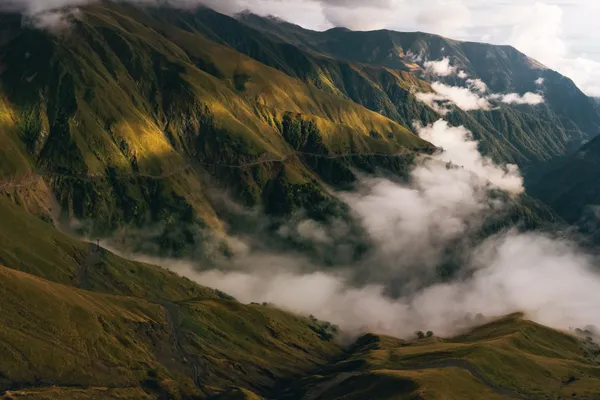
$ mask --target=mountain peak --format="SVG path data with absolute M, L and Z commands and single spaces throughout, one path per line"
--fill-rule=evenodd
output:
M 334 27 L 329 29 L 324 32 L 326 33 L 345 32 L 352 32 L 352 30 L 348 28 L 340 26 L 338 27 Z

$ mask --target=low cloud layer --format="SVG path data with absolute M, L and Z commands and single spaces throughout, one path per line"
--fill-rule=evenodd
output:
M 457 68 L 450 65 L 450 61 L 449 57 L 446 57 L 441 60 L 435 61 L 428 61 L 424 62 L 424 66 L 426 73 L 432 74 L 438 76 L 444 77 L 453 75 L 457 72 Z
M 483 110 L 490 110 L 494 107 L 493 103 L 528 105 L 534 106 L 544 103 L 544 97 L 538 93 L 527 92 L 522 95 L 515 93 L 502 94 L 488 93 L 488 85 L 479 78 L 469 78 L 468 74 L 464 71 L 452 66 L 449 57 L 436 61 L 428 61 L 423 63 L 426 74 L 442 77 L 456 76 L 465 81 L 465 86 L 451 86 L 441 82 L 432 82 L 431 87 L 434 92 L 423 92 L 415 93 L 415 97 L 442 115 L 447 114 L 453 105 L 464 111 Z M 544 78 L 539 78 L 534 83 L 539 86 L 543 86 Z
M 481 110 L 490 110 L 492 106 L 486 97 L 469 88 L 450 86 L 440 82 L 434 82 L 431 86 L 435 93 L 417 93 L 416 96 L 418 100 L 428 105 L 438 112 L 445 115 L 449 110 L 449 105 L 452 104 L 464 111 Z
M 465 268 L 471 274 L 454 282 L 431 285 L 413 295 L 394 299 L 387 296 L 383 285 L 369 285 L 359 288 L 353 287 L 340 275 L 323 273 L 301 274 L 285 271 L 267 273 L 242 271 L 231 273 L 212 271 L 200 274 L 189 270 L 189 277 L 209 286 L 215 286 L 238 297 L 242 301 L 272 302 L 291 311 L 314 315 L 341 325 L 346 330 L 356 332 L 373 331 L 408 337 L 416 330 L 432 330 L 439 335 L 452 335 L 471 325 L 473 316 L 481 314 L 487 317 L 496 317 L 515 312 L 525 312 L 529 318 L 546 325 L 565 330 L 592 325 L 600 326 L 600 320 L 596 311 L 600 305 L 600 277 L 593 267 L 593 260 L 579 251 L 572 243 L 537 234 L 518 234 L 511 232 L 488 239 L 480 246 L 472 250 L 470 263 Z
M 239 254 L 230 261 L 228 270 L 218 269 L 199 271 L 189 263 L 178 261 L 142 259 L 163 265 L 204 285 L 218 288 L 245 302 L 270 302 L 289 310 L 307 315 L 311 314 L 339 325 L 349 333 L 375 331 L 409 338 L 415 330 L 431 330 L 443 336 L 459 333 L 478 321 L 474 316 L 496 317 L 515 312 L 524 312 L 535 321 L 560 329 L 600 325 L 600 276 L 593 266 L 597 261 L 568 240 L 538 233 L 520 233 L 511 229 L 467 246 L 461 239 L 480 228 L 484 217 L 503 211 L 504 200 L 490 198 L 489 191 L 498 187 L 517 193 L 522 192 L 522 181 L 515 167 L 496 165 L 477 152 L 477 145 L 464 127 L 452 127 L 442 120 L 432 125 L 417 128 L 421 136 L 444 148 L 444 152 L 420 160 L 411 175 L 409 182 L 402 183 L 376 177 L 364 178 L 356 191 L 339 193 L 365 228 L 374 246 L 374 253 L 361 262 L 378 273 L 358 286 L 353 278 L 356 265 L 344 264 L 315 268 L 305 256 L 295 253 L 253 249 L 251 245 L 238 246 Z M 349 233 L 341 227 L 334 228 L 308 220 L 295 225 L 297 232 L 317 243 L 326 243 Z M 462 247 L 463 256 L 460 269 L 451 281 L 439 282 L 437 267 L 449 249 L 456 247 L 457 243 Z
M 517 166 L 512 164 L 503 166 L 497 165 L 490 159 L 481 155 L 478 150 L 478 144 L 473 138 L 471 132 L 462 126 L 456 127 L 452 127 L 445 120 L 440 120 L 435 123 L 426 127 L 418 126 L 418 135 L 445 150 L 436 157 L 445 162 L 450 162 L 471 173 L 475 174 L 484 182 L 488 182 L 497 187 L 510 193 L 519 194 L 524 191 L 523 180 Z
M 503 103 L 510 104 L 519 104 L 536 105 L 544 103 L 544 99 L 542 95 L 536 93 L 528 92 L 523 95 L 520 95 L 516 93 L 512 93 L 503 95 L 492 95 L 490 98 L 497 99 Z

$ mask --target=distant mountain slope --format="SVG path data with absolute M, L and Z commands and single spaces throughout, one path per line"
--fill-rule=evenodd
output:
M 418 77 L 445 81 L 450 84 L 461 84 L 457 77 L 428 77 L 423 74 L 423 62 L 427 60 L 438 60 L 449 56 L 453 66 L 466 72 L 470 77 L 482 79 L 492 92 L 501 93 L 515 92 L 519 93 L 543 91 L 546 102 L 546 106 L 533 108 L 504 107 L 491 113 L 478 113 L 479 124 L 471 123 L 469 116 L 461 112 L 452 118 L 454 123 L 467 125 L 481 141 L 487 144 L 483 148 L 501 159 L 514 161 L 525 167 L 545 162 L 574 150 L 585 140 L 600 134 L 600 106 L 580 91 L 571 80 L 549 69 L 510 46 L 496 46 L 482 43 L 462 42 L 435 35 L 418 32 L 408 33 L 390 31 L 354 32 L 347 29 L 338 28 L 323 32 L 310 31 L 274 18 L 266 18 L 246 13 L 238 16 L 239 20 L 263 33 L 273 40 L 282 43 L 289 43 L 314 55 L 363 64 L 415 72 Z M 414 114 L 404 120 L 419 119 L 420 115 Z M 543 86 L 534 83 L 538 78 L 543 78 Z M 509 140 L 505 137 L 507 129 L 512 132 Z M 354 100 L 373 108 L 353 97 Z
M 533 194 L 555 209 L 557 213 L 570 223 L 581 222 L 585 229 L 596 235 L 600 233 L 598 226 L 598 216 L 595 208 L 600 205 L 600 138 L 596 138 L 585 145 L 574 154 L 557 163 L 552 170 L 542 177 L 531 188 Z

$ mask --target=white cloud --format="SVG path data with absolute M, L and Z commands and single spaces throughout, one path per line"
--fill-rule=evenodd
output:
M 442 77 L 446 77 L 452 75 L 456 75 L 460 78 L 465 80 L 467 87 L 450 86 L 440 82 L 434 82 L 430 85 L 435 93 L 416 93 L 415 95 L 418 100 L 426 104 L 440 114 L 445 116 L 450 110 L 449 105 L 453 104 L 464 111 L 481 110 L 490 110 L 492 106 L 489 101 L 498 101 L 508 104 L 520 104 L 537 105 L 543 103 L 545 99 L 541 95 L 529 92 L 522 95 L 516 93 L 502 94 L 485 94 L 488 90 L 487 84 L 480 79 L 468 78 L 467 73 L 462 70 L 458 71 L 456 67 L 451 65 L 448 56 L 441 60 L 435 61 L 428 61 L 424 63 L 426 73 Z M 538 85 L 543 83 L 543 77 L 535 81 Z
M 600 96 L 600 62 L 598 61 L 583 57 L 572 58 L 566 57 L 549 64 L 557 68 L 559 72 L 572 79 L 587 94 L 593 96 Z
M 507 104 L 538 105 L 545 101 L 543 96 L 536 93 L 528 92 L 522 95 L 517 93 L 501 94 L 485 94 L 488 89 L 487 85 L 482 81 L 478 79 L 469 79 L 466 82 L 469 88 L 453 86 L 450 86 L 440 82 L 434 82 L 431 86 L 434 93 L 415 93 L 416 99 L 426 104 L 441 115 L 447 114 L 450 110 L 450 106 L 454 105 L 464 111 L 483 110 L 492 110 L 492 102 L 499 102 Z
M 36 13 L 29 15 L 24 19 L 24 23 L 37 28 L 53 31 L 61 31 L 68 28 L 73 19 L 80 17 L 80 12 L 78 8 L 71 8 L 65 11 L 62 10 L 58 11 L 47 11 Z
M 485 99 L 467 88 L 449 86 L 435 81 L 432 85 L 433 90 L 455 104 L 456 106 L 465 111 L 476 110 L 480 109 L 487 110 L 491 108 L 490 103 Z
M 443 162 L 451 162 L 456 165 L 479 176 L 482 180 L 490 182 L 496 186 L 508 192 L 518 194 L 524 191 L 522 178 L 516 165 L 498 166 L 490 159 L 481 155 L 478 150 L 478 144 L 473 138 L 471 132 L 462 126 L 456 127 L 452 127 L 445 120 L 440 120 L 433 124 L 428 126 L 417 126 L 417 131 L 422 138 L 445 150 L 436 157 Z
M 487 85 L 480 79 L 467 79 L 466 82 L 469 87 L 470 88 L 479 92 L 484 93 L 485 93 L 488 89 Z
M 496 98 L 500 101 L 507 104 L 519 104 L 536 105 L 544 103 L 544 98 L 539 94 L 528 92 L 521 96 L 517 93 L 513 93 L 502 95 L 492 95 L 492 98 Z
M 435 82 L 431 84 L 435 94 L 426 94 L 420 93 L 416 94 L 417 99 L 427 104 L 435 110 L 443 114 L 448 111 L 447 104 L 449 102 L 453 103 L 459 108 L 465 111 L 478 110 L 487 110 L 491 109 L 491 105 L 488 100 L 468 88 L 450 86 L 439 82 Z
M 450 60 L 447 56 L 441 60 L 435 61 L 428 61 L 424 62 L 424 66 L 427 73 L 443 77 L 453 75 L 457 73 L 457 68 L 450 65 Z
M 536 79 L 534 83 L 539 86 L 542 86 L 543 85 L 545 80 L 543 80 L 545 79 L 541 77 L 537 79 Z
M 190 271 L 188 276 L 206 285 L 215 286 L 238 297 L 241 301 L 272 302 L 291 311 L 315 315 L 320 318 L 341 325 L 343 329 L 352 332 L 370 331 L 408 337 L 416 330 L 432 330 L 439 335 L 451 335 L 469 325 L 469 317 L 480 313 L 488 317 L 501 316 L 515 312 L 524 312 L 537 322 L 563 330 L 591 325 L 600 326 L 597 310 L 600 306 L 600 278 L 593 268 L 593 259 L 580 251 L 571 243 L 537 234 L 519 234 L 511 232 L 489 239 L 473 251 L 469 267 L 474 274 L 461 280 L 428 286 L 415 294 L 394 299 L 386 296 L 384 285 L 373 284 L 358 288 L 353 286 L 341 275 L 320 272 L 301 274 L 290 271 L 282 271 L 269 273 L 241 271 L 227 274 L 215 270 L 202 274 Z
M 510 36 L 505 41 L 516 47 L 527 54 L 544 62 L 552 60 L 556 57 L 565 54 L 567 50 L 566 45 L 561 38 L 562 34 L 562 24 L 563 12 L 561 7 L 557 5 L 551 5 L 541 2 L 536 2 L 532 4 L 525 4 L 513 7 L 516 14 L 509 20 L 512 25 Z
M 271 302 L 286 309 L 306 315 L 310 314 L 337 324 L 350 333 L 370 331 L 408 337 L 416 330 L 432 330 L 439 335 L 451 335 L 472 324 L 472 316 L 478 313 L 491 317 L 522 311 L 535 321 L 560 329 L 600 324 L 600 277 L 593 267 L 598 261 L 569 241 L 535 233 L 505 232 L 489 238 L 477 245 L 464 247 L 462 268 L 457 277 L 444 283 L 435 280 L 436 269 L 445 252 L 456 247 L 460 240 L 479 229 L 484 218 L 504 209 L 502 202 L 491 201 L 487 194 L 492 179 L 501 187 L 522 190 L 522 182 L 515 167 L 495 165 L 477 153 L 477 145 L 463 127 L 453 128 L 442 120 L 432 125 L 418 128 L 421 135 L 447 150 L 443 153 L 421 160 L 412 173 L 410 184 L 400 184 L 384 179 L 364 178 L 358 191 L 340 194 L 363 223 L 375 247 L 374 254 L 365 262 L 378 278 L 357 286 L 352 283 L 353 269 L 359 266 L 335 265 L 325 271 L 314 271 L 309 260 L 297 254 L 244 252 L 239 259 L 232 260 L 234 271 L 213 270 L 198 272 L 189 264 L 179 261 L 143 259 L 148 262 L 158 263 L 207 286 L 219 288 L 245 302 Z M 320 243 L 326 230 L 314 222 L 301 224 L 305 236 L 313 237 L 307 231 L 314 228 Z M 397 297 L 388 296 L 389 288 L 400 289 Z M 447 166 L 447 159 L 458 165 L 464 164 L 464 168 Z
M 450 101 L 445 97 L 436 93 L 429 92 L 429 93 L 419 92 L 415 93 L 415 97 L 418 101 L 422 102 L 427 105 L 435 111 L 441 115 L 446 115 L 450 111 L 449 107 Z

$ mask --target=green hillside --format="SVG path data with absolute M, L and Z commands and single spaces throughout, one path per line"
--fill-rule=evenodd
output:
M 79 234 L 103 237 L 118 231 L 133 232 L 145 228 L 145 251 L 178 257 L 192 254 L 209 259 L 228 224 L 228 214 L 211 195 L 212 189 L 225 190 L 241 205 L 259 208 L 276 220 L 301 211 L 314 219 L 348 218 L 346 207 L 328 193 L 327 187 L 348 188 L 356 181 L 355 170 L 370 172 L 380 169 L 405 177 L 416 153 L 431 152 L 434 147 L 414 135 L 413 121 L 432 122 L 440 117 L 413 97 L 415 86 L 427 91 L 430 85 L 409 72 L 346 62 L 304 52 L 295 46 L 272 41 L 270 37 L 233 19 L 203 8 L 190 12 L 164 7 L 139 8 L 119 2 L 87 5 L 71 22 L 71 29 L 59 35 L 20 26 L 21 15 L 3 14 L 0 18 L 9 38 L 0 45 L 0 60 L 4 66 L 0 78 L 0 133 L 7 157 L 0 165 L 0 189 L 32 212 L 76 228 Z M 449 120 L 473 130 L 485 152 L 498 160 L 521 163 L 544 160 L 567 151 L 569 137 L 548 135 L 555 121 L 507 107 L 487 113 L 453 113 Z
M 537 77 L 545 77 L 547 105 L 534 108 L 504 105 L 488 112 L 454 111 L 446 116 L 451 124 L 466 126 L 480 143 L 480 151 L 498 161 L 518 163 L 532 182 L 581 141 L 600 134 L 600 108 L 566 79 L 511 48 L 461 42 L 420 33 L 330 31 L 314 32 L 280 21 L 246 14 L 234 19 L 205 8 L 190 10 L 106 1 L 84 5 L 69 17 L 69 29 L 54 33 L 24 24 L 22 15 L 0 11 L 0 397 L 4 399 L 431 399 L 506 398 L 551 399 L 567 397 L 593 399 L 600 389 L 596 344 L 533 323 L 516 314 L 452 338 L 400 339 L 371 334 L 358 336 L 311 316 L 294 315 L 269 304 L 243 304 L 228 295 L 154 265 L 127 260 L 96 244 L 96 238 L 117 238 L 128 251 L 194 261 L 206 268 L 214 258 L 224 262 L 231 253 L 225 235 L 248 232 L 271 252 L 291 249 L 321 266 L 332 266 L 338 253 L 326 251 L 313 255 L 311 246 L 277 237 L 273 232 L 302 218 L 342 227 L 344 267 L 357 266 L 357 281 L 375 265 L 367 263 L 370 241 L 352 210 L 333 193 L 354 188 L 362 174 L 380 174 L 405 183 L 417 158 L 440 150 L 416 135 L 413 122 L 432 123 L 441 117 L 414 97 L 415 91 L 431 91 L 431 83 L 409 54 L 423 54 L 430 59 L 442 58 L 444 47 L 459 66 L 497 91 L 528 91 Z M 575 214 L 563 212 L 577 186 L 594 179 L 594 140 L 576 156 L 584 165 L 555 178 L 565 192 L 535 192 L 561 214 L 526 194 L 514 197 L 491 189 L 489 202 L 504 207 L 459 239 L 472 244 L 507 228 L 532 229 L 563 226 L 562 216 L 572 222 Z M 451 279 L 461 246 L 446 251 L 440 279 Z M 582 207 L 595 199 L 592 192 L 575 205 Z
M 92 244 L 85 244 L 58 232 L 48 223 L 31 216 L 4 200 L 0 200 L 0 292 L 2 296 L 0 338 L 0 392 L 11 398 L 173 398 L 200 398 L 227 390 L 232 386 L 266 394 L 278 379 L 293 377 L 323 364 L 339 351 L 338 345 L 322 334 L 327 331 L 317 322 L 285 313 L 269 306 L 240 304 L 227 295 L 198 285 L 158 267 L 126 261 Z
M 103 3 L 84 8 L 69 32 L 58 36 L 21 26 L 19 15 L 1 14 L 0 19 L 9 39 L 0 45 L 2 109 L 0 131 L 10 157 L 2 163 L 2 189 L 8 192 L 42 176 L 48 193 L 56 196 L 64 219 L 75 218 L 86 224 L 89 234 L 103 235 L 125 226 L 156 226 L 156 244 L 161 251 L 180 255 L 191 241 L 199 247 L 206 232 L 223 229 L 223 223 L 207 196 L 209 184 L 228 189 L 241 204 L 265 207 L 268 213 L 281 214 L 301 207 L 315 214 L 332 213 L 340 205 L 323 191 L 323 182 L 342 184 L 355 180 L 348 166 L 388 167 L 400 172 L 405 171 L 414 151 L 429 151 L 433 147 L 399 124 L 346 99 L 325 92 L 207 39 L 203 34 L 163 21 L 152 8 L 149 12 L 123 4 Z M 33 197 L 31 207 L 47 211 L 49 196 L 27 192 L 20 197 Z
M 360 338 L 343 359 L 318 371 L 315 375 L 304 378 L 288 389 L 282 391 L 282 398 L 329 399 L 506 399 L 520 398 L 533 399 L 553 399 L 562 398 L 595 399 L 600 389 L 600 369 L 594 355 L 587 349 L 587 345 L 573 337 L 549 329 L 526 320 L 521 315 L 513 315 L 479 327 L 466 334 L 451 339 L 427 338 L 408 342 L 390 337 L 367 335 Z
M 600 388 L 600 370 L 594 357 L 599 352 L 596 345 L 513 316 L 493 322 L 451 339 L 432 338 L 410 341 L 369 334 L 343 350 L 334 338 L 337 331 L 324 323 L 283 312 L 269 305 L 242 305 L 221 292 L 205 288 L 157 267 L 124 260 L 92 244 L 82 243 L 55 230 L 51 224 L 33 216 L 5 200 L 0 200 L 0 292 L 2 296 L 0 338 L 0 394 L 9 399 L 148 399 L 177 398 L 258 399 L 262 398 L 295 399 L 401 398 L 446 399 L 478 398 L 482 392 L 489 398 L 508 398 L 551 399 L 557 393 L 591 400 Z
M 58 35 L 21 26 L 21 15 L 0 14 L 6 39 L 0 44 L 0 136 L 6 156 L 0 164 L 0 189 L 33 213 L 76 226 L 80 235 L 106 236 L 116 231 L 134 232 L 144 227 L 153 252 L 177 257 L 191 254 L 209 257 L 215 246 L 209 246 L 227 226 L 228 215 L 211 196 L 211 189 L 227 190 L 234 200 L 248 207 L 256 207 L 276 219 L 301 211 L 314 219 L 347 218 L 345 206 L 329 194 L 326 187 L 346 188 L 356 181 L 355 171 L 386 170 L 405 177 L 416 153 L 431 152 L 433 147 L 414 135 L 413 121 L 432 122 L 440 117 L 413 96 L 414 89 L 429 91 L 429 84 L 409 71 L 339 60 L 274 39 L 273 34 L 260 31 L 234 19 L 201 7 L 193 12 L 164 7 L 140 8 L 120 2 L 86 5 L 72 20 L 70 30 Z M 467 113 L 458 110 L 447 117 L 453 123 L 466 125 L 480 142 L 481 150 L 499 161 L 517 163 L 526 169 L 565 153 L 573 143 L 560 118 L 544 108 L 532 111 L 508 106 L 489 112 Z

